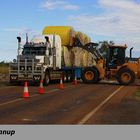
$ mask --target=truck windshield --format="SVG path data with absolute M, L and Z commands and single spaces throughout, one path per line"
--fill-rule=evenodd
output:
M 22 54 L 25 55 L 45 55 L 46 49 L 46 47 L 24 47 L 23 50 Z

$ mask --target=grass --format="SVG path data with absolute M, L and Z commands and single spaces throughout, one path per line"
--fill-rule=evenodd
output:
M 7 66 L 0 66 L 0 74 L 6 74 L 6 76 L 9 72 L 9 67 Z
M 8 82 L 0 82 L 0 88 L 3 87 L 10 86 L 10 83 Z
M 0 74 L 2 77 L 1 78 L 3 79 L 0 79 L 0 87 L 8 86 L 8 81 L 4 81 L 2 80 L 6 78 L 3 78 L 9 74 L 9 66 L 7 65 L 0 65 Z
M 136 91 L 135 96 L 136 100 L 139 100 L 140 102 L 140 88 Z

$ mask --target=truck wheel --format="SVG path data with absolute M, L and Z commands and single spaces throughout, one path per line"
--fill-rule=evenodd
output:
M 67 81 L 67 77 L 66 72 L 63 72 L 63 78 L 62 78 L 64 83 L 68 82 Z
M 71 72 L 68 72 L 67 75 L 67 82 L 72 82 L 73 81 L 73 77 Z
M 99 73 L 97 68 L 93 67 L 91 68 L 87 68 L 83 70 L 81 77 L 84 83 L 97 83 L 99 78 Z
M 47 85 L 45 86 L 49 85 L 50 81 L 50 78 L 48 73 L 47 73 L 44 80 L 44 85 Z
M 116 77 L 118 82 L 122 85 L 128 85 L 134 82 L 135 80 L 135 73 L 129 69 L 128 68 L 124 68 L 120 70 L 119 70 Z

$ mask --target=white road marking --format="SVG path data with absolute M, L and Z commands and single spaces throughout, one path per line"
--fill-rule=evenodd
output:
M 20 98 L 19 98 L 8 102 L 7 102 L 0 104 L 0 106 L 6 105 L 12 103 L 23 100 Z
M 19 98 L 17 99 L 3 103 L 0 104 L 0 107 L 5 105 L 9 104 L 23 100 L 23 98 Z M 45 94 L 50 93 L 61 90 L 59 89 L 53 89 L 49 91 L 44 93 Z M 31 95 L 30 98 L 33 97 L 39 96 L 41 94 L 33 94 L 35 95 Z M 69 87 L 65 87 L 67 88 L 74 87 L 72 86 L 67 86 Z
M 32 121 L 32 119 L 24 118 L 21 120 L 26 121 Z
M 45 93 L 51 93 L 57 91 L 59 91 L 59 89 L 54 89 Z
M 15 88 L 17 86 L 10 86 L 6 87 L 0 87 L 0 89 L 4 89 Z
M 40 95 L 38 94 L 33 94 L 35 95 L 31 95 L 28 97 L 35 97 Z
M 103 104 L 104 106 L 106 102 L 107 103 L 115 94 L 121 90 L 124 86 L 119 87 L 117 90 L 116 90 L 102 102 L 94 109 L 90 112 L 77 123 L 80 125 L 86 123 L 102 106 L 103 108 Z

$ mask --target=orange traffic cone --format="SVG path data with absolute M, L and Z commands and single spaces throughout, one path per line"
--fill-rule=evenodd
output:
M 77 85 L 78 83 L 76 75 L 75 78 L 73 82 L 74 85 Z
M 24 89 L 23 98 L 29 98 L 28 85 L 28 83 L 26 81 L 24 84 Z
M 64 86 L 62 78 L 60 80 L 59 89 L 64 89 Z
M 40 81 L 39 94 L 43 94 L 44 92 L 43 84 L 43 80 Z

